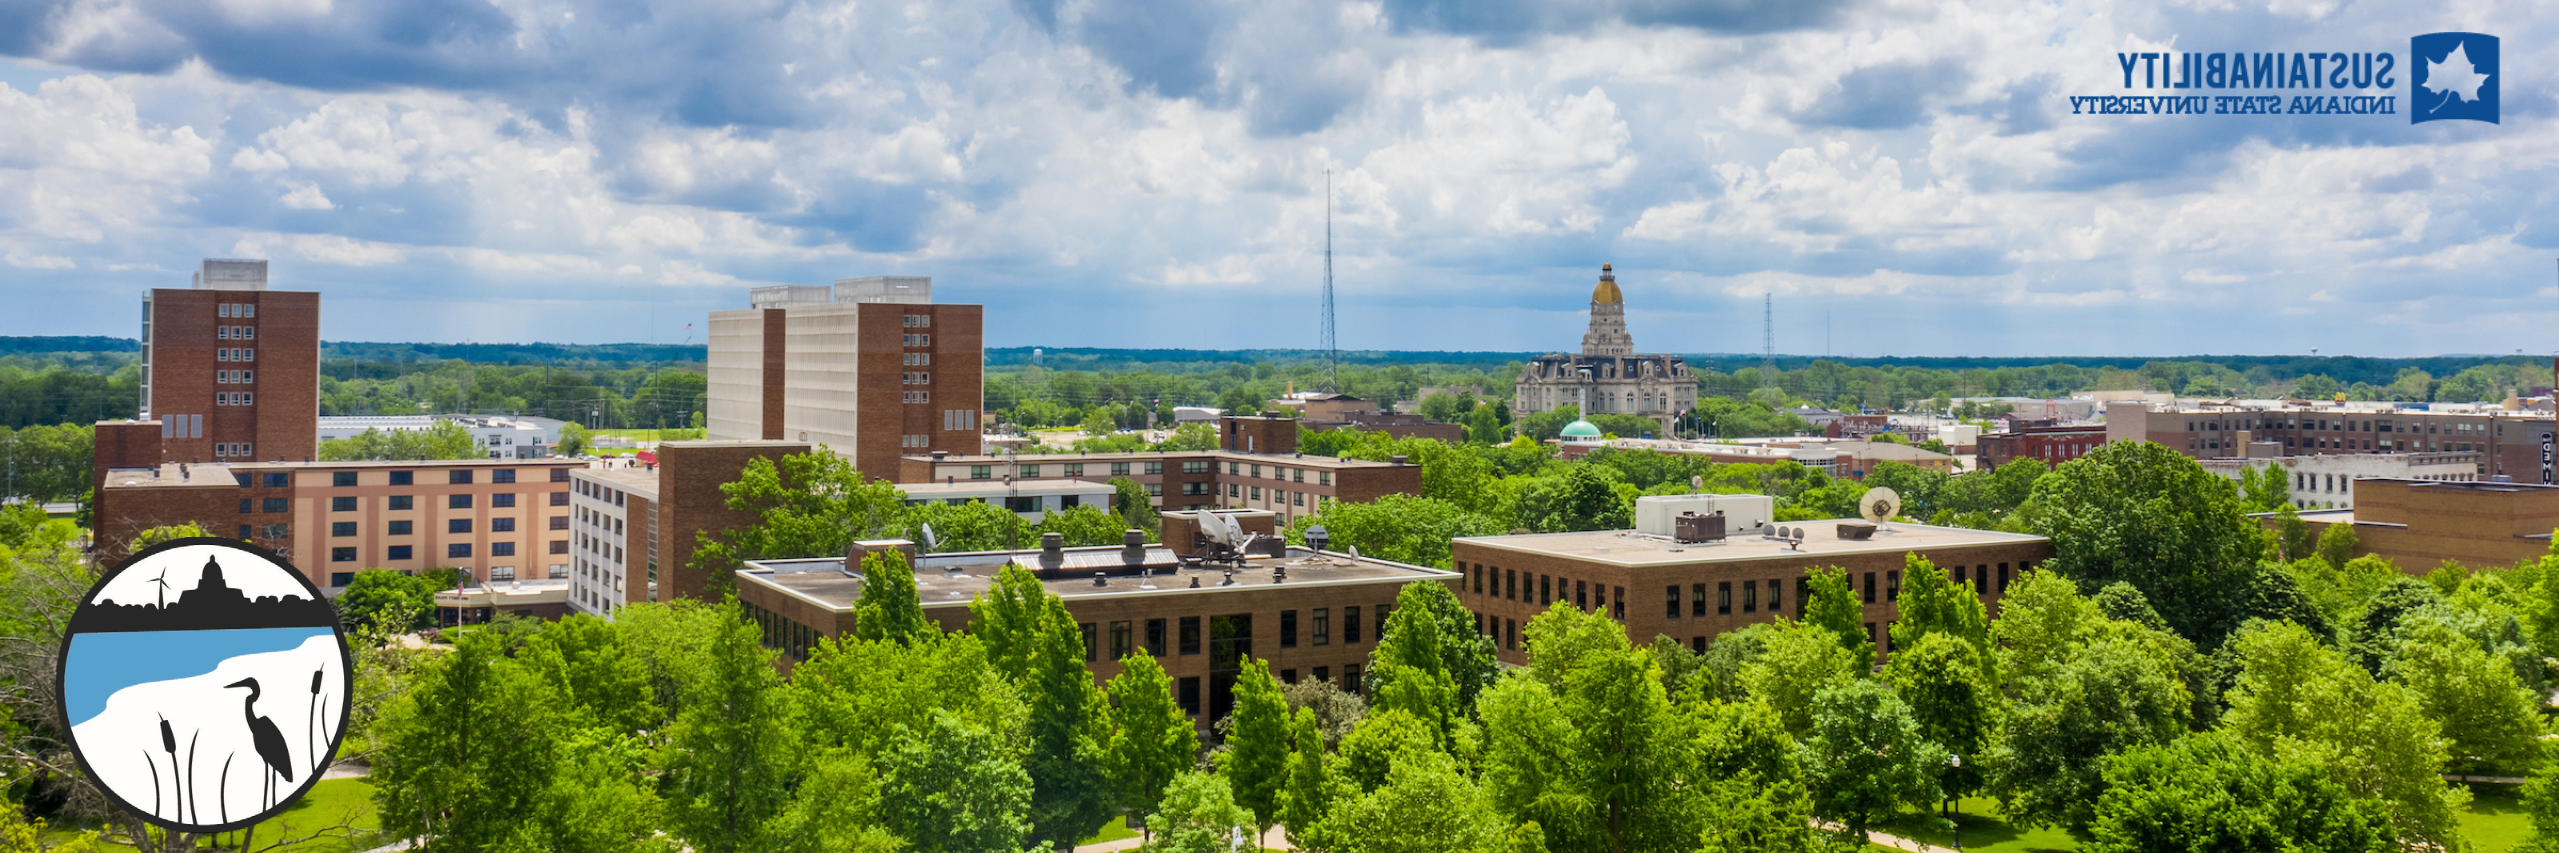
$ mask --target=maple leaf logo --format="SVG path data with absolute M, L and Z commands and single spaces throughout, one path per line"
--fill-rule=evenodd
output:
M 2475 65 L 2468 57 L 2465 44 L 2459 44 L 2441 61 L 2428 60 L 2426 64 L 2426 78 L 2421 84 L 2424 88 L 2444 96 L 2433 109 L 2440 109 L 2456 97 L 2467 103 L 2478 102 L 2478 88 L 2489 80 L 2489 75 L 2480 73 Z

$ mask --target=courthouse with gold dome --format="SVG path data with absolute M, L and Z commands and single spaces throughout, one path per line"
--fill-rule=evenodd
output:
M 1667 436 L 1673 419 L 1696 406 L 1696 382 L 1681 357 L 1663 354 L 1636 354 L 1625 323 L 1625 306 L 1610 264 L 1605 264 L 1591 297 L 1589 325 L 1579 354 L 1550 354 L 1529 360 L 1517 382 L 1512 410 L 1519 414 L 1535 414 L 1574 404 L 1584 416 L 1596 414 L 1626 414 L 1654 420 Z

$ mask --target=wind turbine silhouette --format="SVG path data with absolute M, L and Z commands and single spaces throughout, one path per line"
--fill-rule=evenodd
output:
M 158 607 L 164 611 L 166 607 L 165 594 L 170 585 L 165 581 L 166 571 L 165 567 L 158 576 L 150 582 L 159 586 L 158 595 Z
M 265 804 L 272 805 L 274 790 L 275 776 L 280 775 L 286 783 L 293 781 L 294 775 L 286 742 L 279 729 L 271 719 L 255 714 L 253 706 L 262 693 L 258 681 L 252 677 L 229 684 L 226 688 L 246 687 L 250 691 L 244 702 L 244 716 L 251 733 L 253 747 L 261 759 L 270 769 L 272 773 L 263 776 Z

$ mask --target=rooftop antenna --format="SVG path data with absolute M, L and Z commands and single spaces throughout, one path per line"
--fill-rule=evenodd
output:
M 1324 277 L 1322 298 L 1321 345 L 1325 352 L 1327 372 L 1326 389 L 1329 393 L 1341 393 L 1338 378 L 1338 354 L 1335 324 L 1335 304 L 1332 255 L 1332 194 L 1331 185 L 1332 169 L 1326 170 L 1326 203 Z

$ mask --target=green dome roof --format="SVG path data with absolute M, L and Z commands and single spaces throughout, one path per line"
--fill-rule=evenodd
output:
M 1562 428 L 1560 435 L 1567 437 L 1581 437 L 1598 438 L 1602 436 L 1601 430 L 1587 420 L 1577 420 Z

